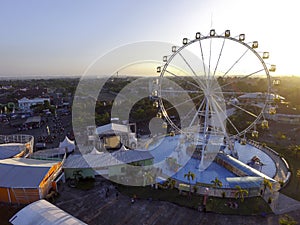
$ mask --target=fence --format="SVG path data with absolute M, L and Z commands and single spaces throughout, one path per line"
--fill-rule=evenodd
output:
M 274 177 L 273 177 L 275 180 L 283 182 L 283 184 L 286 184 L 289 180 L 291 175 L 290 168 L 288 164 L 284 158 L 282 157 L 275 151 L 269 147 L 262 144 L 253 140 L 248 140 L 248 144 L 249 144 L 259 149 L 264 152 L 269 156 L 270 156 L 273 161 L 275 162 L 276 166 L 276 173 Z
M 28 153 L 33 153 L 34 139 L 34 137 L 30 135 L 15 134 L 13 135 L 0 135 L 0 144 L 14 143 L 18 143 L 25 144 L 25 148 L 30 152 Z

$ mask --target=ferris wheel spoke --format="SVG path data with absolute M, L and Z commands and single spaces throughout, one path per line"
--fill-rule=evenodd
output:
M 236 132 L 238 134 L 240 134 L 240 132 L 236 127 L 232 121 L 231 121 L 229 117 L 226 118 L 226 119 L 230 124 Z
M 175 77 L 180 79 L 185 82 L 193 86 L 198 89 L 201 89 L 201 87 L 197 85 L 196 84 L 184 79 L 183 77 L 179 76 L 172 72 L 168 70 L 165 70 L 166 72 Z
M 194 70 L 191 66 L 187 61 L 183 55 L 179 52 L 180 53 L 178 53 L 183 60 L 192 72 L 193 73 L 195 77 L 199 77 L 198 76 Z M 204 87 L 203 84 L 200 79 L 196 79 L 196 82 L 199 82 L 199 86 L 200 84 L 203 88 Z
M 220 105 L 219 106 L 218 102 L 215 102 L 220 111 L 224 116 L 226 119 L 237 133 L 238 135 L 240 132 L 229 118 L 227 115 L 227 113 L 223 110 L 222 109 Z M 225 130 L 226 132 L 226 127 Z
M 205 76 L 207 76 L 205 65 L 204 60 L 203 50 L 201 42 L 201 40 L 199 40 L 199 44 L 201 53 L 202 60 L 203 68 Z
M 189 127 L 191 127 L 193 123 L 194 123 L 196 118 L 197 118 L 197 115 L 198 117 L 200 112 L 203 107 L 205 100 L 205 98 L 203 98 L 203 99 L 197 110 L 197 111 L 194 116 L 191 122 L 190 123 Z
M 199 91 L 184 90 L 161 90 L 161 93 L 203 93 Z
M 216 101 L 213 97 L 211 103 L 212 104 L 212 108 L 214 108 L 217 110 L 212 110 L 216 112 L 218 120 L 219 120 L 221 127 L 222 130 L 225 136 L 226 136 L 227 132 L 226 133 L 226 129 L 224 125 L 224 121 L 225 121 L 227 116 L 222 108 L 219 104 L 218 101 Z M 220 113 L 223 114 L 224 118 L 224 120 L 222 120 L 221 116 L 220 118 Z
M 264 69 L 261 69 L 256 71 L 246 75 L 239 78 L 238 80 L 239 82 L 240 81 L 249 77 L 258 73 L 262 71 L 264 71 Z M 237 81 L 237 80 L 230 82 L 219 87 L 217 87 L 213 90 L 219 89 L 220 87 L 223 88 L 232 84 L 236 83 Z
M 226 39 L 223 39 L 222 47 L 221 47 L 218 58 L 214 71 L 213 76 L 214 77 L 216 73 L 220 60 L 222 53 L 224 48 L 225 42 Z
M 211 61 L 211 53 L 212 39 L 210 39 L 209 53 L 209 63 L 208 74 L 208 78 L 210 77 L 210 73 Z M 209 83 L 209 79 L 208 80 Z
M 194 110 L 194 108 L 193 108 L 181 119 L 181 123 L 182 125 L 184 120 L 185 121 L 190 115 Z M 193 122 L 191 122 L 188 127 L 189 128 L 192 126 Z
M 168 111 L 169 110 L 177 107 L 192 101 L 198 98 L 204 97 L 203 96 L 203 94 L 196 96 L 192 98 L 189 98 L 189 99 L 179 103 L 175 105 L 173 105 L 170 107 L 164 110 Z
M 225 95 L 242 95 L 246 93 L 247 92 L 240 92 L 226 91 L 225 92 L 219 91 L 214 91 L 215 95 L 216 94 L 222 95 L 220 94 Z
M 227 75 L 236 64 L 243 58 L 248 51 L 250 49 L 247 48 L 245 52 L 236 60 L 233 64 L 226 72 L 223 76 L 223 78 Z
M 247 114 L 252 116 L 253 117 L 257 118 L 259 117 L 255 114 L 239 106 L 235 104 L 231 104 L 233 103 L 229 104 L 233 106 L 238 109 L 239 109 L 244 112 L 247 113 Z

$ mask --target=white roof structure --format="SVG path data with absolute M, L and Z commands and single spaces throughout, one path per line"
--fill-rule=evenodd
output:
M 66 136 L 64 140 L 61 142 L 60 141 L 59 148 L 67 148 L 68 150 L 68 152 L 72 152 L 75 148 L 75 142 L 70 140 L 67 136 Z
M 120 133 L 128 133 L 129 131 L 128 126 L 114 123 L 112 123 L 102 126 L 96 128 L 96 134 L 100 135 L 107 134 L 114 134 L 115 132 Z
M 17 143 L 8 143 L 6 144 L 1 144 L 0 147 L 0 159 L 4 159 L 12 157 L 18 154 L 24 150 L 25 146 L 25 144 Z
M 99 169 L 105 167 L 120 165 L 150 159 L 154 158 L 153 157 L 148 151 L 128 150 L 118 150 L 118 151 L 111 153 L 107 153 L 107 152 L 99 154 L 87 154 L 83 155 L 77 154 L 70 155 L 66 160 L 63 167 L 66 168 L 88 168 Z
M 100 152 L 94 147 L 92 151 L 89 153 L 87 153 L 93 155 L 102 154 L 102 152 Z
M 252 93 L 247 93 L 238 97 L 240 99 L 264 99 L 268 96 L 267 95 L 266 93 L 258 92 L 254 92 Z M 269 94 L 269 99 L 272 100 L 276 98 L 279 98 L 280 100 L 284 100 L 285 98 L 279 95 L 276 95 L 272 93 Z
M 35 202 L 28 205 L 15 214 L 15 215 L 8 221 L 14 225 L 30 225 L 34 224 L 45 225 L 85 225 L 87 224 L 83 222 L 64 211 L 60 209 L 54 205 L 50 203 L 45 200 L 40 200 Z
M 54 158 L 60 156 L 60 155 L 64 155 L 66 153 L 66 149 L 64 148 L 54 148 L 50 149 L 47 149 L 36 151 L 31 155 L 31 158 Z
M 52 166 L 56 165 L 59 162 L 55 161 L 51 161 L 23 158 L 12 158 L 8 159 L 0 160 L 0 187 L 15 188 L 38 188 L 41 182 Z

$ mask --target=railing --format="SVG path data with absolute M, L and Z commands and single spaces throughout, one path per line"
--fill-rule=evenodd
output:
M 25 144 L 25 148 L 31 153 L 33 153 L 34 139 L 34 137 L 30 135 L 15 134 L 13 135 L 0 135 L 0 144 L 14 143 L 18 143 Z
M 289 180 L 291 175 L 290 170 L 290 168 L 286 160 L 282 157 L 275 151 L 269 147 L 267 146 L 265 146 L 260 143 L 253 140 L 248 140 L 248 144 L 249 144 L 261 150 L 271 157 L 274 162 L 275 162 L 276 166 L 276 175 L 273 177 L 278 179 L 275 180 L 283 182 L 283 184 L 286 184 Z M 280 173 L 281 175 L 283 171 L 284 176 L 280 177 L 279 176 L 279 170 L 282 172 Z

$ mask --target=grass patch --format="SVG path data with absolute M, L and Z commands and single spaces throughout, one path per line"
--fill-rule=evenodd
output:
M 137 187 L 118 185 L 118 190 L 125 195 L 126 195 L 132 198 L 135 194 L 137 198 L 144 199 L 149 199 L 170 202 L 182 206 L 194 209 L 198 209 L 198 207 L 202 205 L 203 201 L 203 196 L 199 195 L 194 195 L 188 196 L 188 194 L 184 195 L 180 195 L 178 189 L 154 189 L 149 186 L 145 187 Z M 265 214 L 273 213 L 269 206 L 261 197 L 245 198 L 245 202 L 240 202 L 240 200 L 226 198 L 208 197 L 206 210 L 209 211 L 224 214 L 254 215 L 261 215 L 263 211 Z M 238 204 L 238 208 L 232 208 L 227 206 L 228 202 L 234 202 Z
M 178 205 L 196 209 L 198 208 L 199 204 L 203 202 L 203 197 L 199 195 L 193 195 L 189 197 L 187 193 L 187 195 L 179 195 L 179 191 L 176 189 L 154 189 L 149 186 L 144 187 L 128 186 L 118 185 L 118 189 L 121 193 L 130 197 L 133 197 L 135 194 L 138 199 L 149 199 L 161 201 L 166 201 L 177 204 Z
M 268 204 L 260 197 L 253 197 L 245 198 L 243 203 L 239 199 L 231 198 L 227 198 L 209 197 L 207 203 L 207 211 L 210 211 L 223 214 L 229 214 L 250 215 L 262 215 L 262 213 L 268 214 L 272 213 L 272 211 Z

